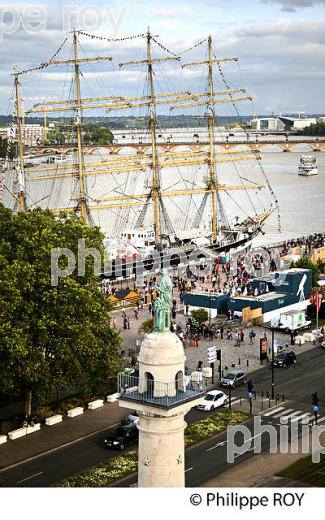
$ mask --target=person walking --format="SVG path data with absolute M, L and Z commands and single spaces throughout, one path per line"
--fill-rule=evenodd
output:
M 256 335 L 255 331 L 253 330 L 255 329 L 252 329 L 249 334 L 250 342 L 251 346 L 252 345 L 255 339 Z

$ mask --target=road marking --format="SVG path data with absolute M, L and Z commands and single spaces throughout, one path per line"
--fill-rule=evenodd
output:
M 291 413 L 288 415 L 284 415 L 282 416 L 286 419 L 292 419 L 290 418 L 294 417 L 302 412 L 303 411 L 297 410 L 299 411 L 296 411 L 292 413 Z
M 272 418 L 286 417 L 288 416 L 286 415 L 291 413 L 289 412 L 293 412 L 294 409 L 286 409 L 284 412 L 282 411 L 279 413 L 275 415 L 274 414 Z
M 187 469 L 186 468 L 185 473 L 190 471 L 194 469 L 193 467 Z
M 293 422 L 291 423 L 297 422 L 304 419 L 304 418 L 308 418 L 308 423 L 311 417 L 311 414 L 309 413 L 305 413 L 297 417 L 294 417 L 291 422 Z
M 217 448 L 221 446 L 222 446 L 226 445 L 228 441 L 223 441 L 213 446 L 206 450 L 208 452 Z
M 235 453 L 234 458 L 238 458 L 239 456 L 244 455 L 244 454 L 249 452 L 254 451 L 255 447 L 254 445 L 249 449 L 242 453 L 236 454 Z M 252 437 L 243 443 L 243 446 L 249 442 L 250 442 L 254 439 L 261 436 L 265 432 L 262 432 Z
M 37 473 L 31 476 L 25 478 L 17 482 L 17 484 L 22 483 L 38 476 L 43 474 L 45 472 L 41 472 Z
M 269 416 L 274 414 L 280 411 L 280 410 L 284 410 L 286 408 L 282 406 L 283 407 L 279 407 L 273 410 L 266 413 L 263 413 L 263 416 Z
M 234 401 L 232 398 L 231 403 L 231 404 L 235 404 L 241 401 L 240 400 L 239 398 L 234 398 Z
M 279 426 L 286 425 L 290 422 L 288 421 L 293 419 L 291 418 L 294 417 L 298 414 L 302 412 L 300 411 L 296 411 L 288 415 L 286 415 L 280 416 L 280 419 L 285 419 L 285 421 L 276 424 Z

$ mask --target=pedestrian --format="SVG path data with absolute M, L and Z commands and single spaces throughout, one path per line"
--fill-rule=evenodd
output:
M 130 329 L 130 318 L 127 318 L 127 329 Z
M 224 328 L 222 325 L 220 328 L 220 335 L 221 341 L 223 339 L 224 329 Z
M 116 318 L 114 315 L 113 320 L 113 329 L 116 329 L 116 325 L 117 321 L 116 323 Z
M 240 334 L 240 338 L 241 342 L 244 342 L 244 330 L 242 329 L 240 329 L 240 333 L 238 334 Z
M 123 320 L 123 328 L 124 330 L 128 328 L 128 320 L 126 316 L 125 316 Z

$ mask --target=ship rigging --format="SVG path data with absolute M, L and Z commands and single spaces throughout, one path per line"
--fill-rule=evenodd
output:
M 149 32 L 134 37 L 146 42 L 145 58 L 120 63 L 117 72 L 136 67 L 145 68 L 147 89 L 137 96 L 124 96 L 117 92 L 109 96 L 82 97 L 83 66 L 113 61 L 113 56 L 80 57 L 80 38 L 100 38 L 80 31 L 72 32 L 72 56 L 68 59 L 57 59 L 67 42 L 67 38 L 50 60 L 32 69 L 14 73 L 16 134 L 8 142 L 17 144 L 18 156 L 12 174 L 12 187 L 9 186 L 10 170 L 3 176 L 8 195 L 14 202 L 13 208 L 24 211 L 36 206 L 47 207 L 55 212 L 76 212 L 88 225 L 101 224 L 107 236 L 130 240 L 140 230 L 153 229 L 155 249 L 161 249 L 201 243 L 217 251 L 227 250 L 239 244 L 246 244 L 262 230 L 263 223 L 277 208 L 277 201 L 263 168 L 258 151 L 252 146 L 249 150 L 221 151 L 216 147 L 216 107 L 229 103 L 234 106 L 237 102 L 252 100 L 244 88 L 231 88 L 226 81 L 221 66 L 230 62 L 237 62 L 239 58 L 216 58 L 210 36 L 192 48 L 207 46 L 207 59 L 183 63 L 183 58 L 187 51 L 177 54 L 166 48 Z M 115 111 L 135 111 L 144 109 L 150 140 L 149 152 L 136 154 L 107 154 L 98 160 L 85 156 L 83 143 L 85 126 L 84 115 L 86 111 L 101 110 L 109 114 Z M 44 119 L 44 136 L 48 136 L 49 115 L 74 115 L 70 125 L 74 135 L 74 151 L 68 164 L 35 165 L 26 168 L 23 132 L 26 117 L 41 115 Z M 207 149 L 191 150 L 160 151 L 157 135 L 158 129 L 157 108 L 166 105 L 173 114 L 176 110 L 205 108 L 209 144 Z M 72 69 L 71 97 L 58 101 L 48 100 L 35 103 L 24 114 L 21 99 L 20 86 L 21 76 L 63 65 Z M 158 92 L 155 80 L 162 64 L 173 62 L 183 70 L 198 67 L 206 68 L 208 84 L 206 91 L 197 93 L 190 90 L 176 90 L 172 92 Z M 235 218 L 231 224 L 222 196 L 224 193 L 245 215 L 244 219 Z M 221 166 L 233 164 L 240 184 L 223 183 Z M 266 191 L 271 195 L 271 203 L 258 212 L 253 201 Z M 249 214 L 247 205 L 234 199 L 232 194 L 238 191 L 245 192 L 254 215 Z M 255 164 L 242 176 L 235 164 L 246 162 Z M 224 85 L 220 90 L 215 89 L 214 75 L 216 68 Z M 111 215 L 103 227 L 102 213 Z M 259 180 L 252 179 L 250 173 L 259 171 Z M 161 56 L 153 53 L 154 48 L 164 52 Z M 129 40 L 125 37 L 114 42 Z M 177 200 L 185 200 L 180 205 Z M 174 213 L 170 210 L 174 204 Z

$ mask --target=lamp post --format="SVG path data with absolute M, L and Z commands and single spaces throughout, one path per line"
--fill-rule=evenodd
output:
M 271 392 L 271 396 L 273 400 L 275 397 L 275 386 L 274 375 L 275 377 L 274 368 L 274 328 L 271 326 L 272 337 L 271 341 L 272 345 L 271 344 L 272 354 L 272 367 L 271 365 L 272 373 Z

